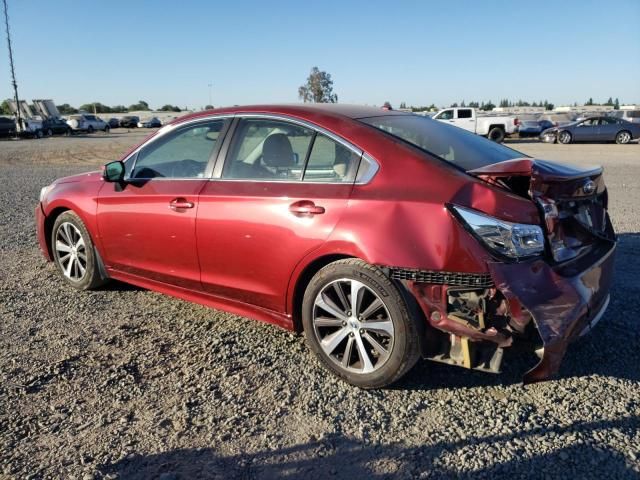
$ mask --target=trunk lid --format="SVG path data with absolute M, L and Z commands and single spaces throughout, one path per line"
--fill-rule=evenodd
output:
M 608 198 L 601 167 L 583 168 L 529 158 L 522 158 L 505 161 L 468 171 L 468 173 L 523 197 L 531 199 L 538 207 L 549 243 L 550 254 L 557 263 L 575 258 L 584 253 L 600 240 L 615 240 L 614 234 L 607 212 Z

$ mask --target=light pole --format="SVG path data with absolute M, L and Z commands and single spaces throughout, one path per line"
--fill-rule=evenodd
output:
M 22 123 L 18 93 L 17 84 L 15 74 L 12 51 L 12 47 L 9 28 L 8 15 L 7 4 L 6 0 L 3 0 L 5 23 L 6 32 L 9 55 L 10 67 L 12 79 L 12 83 L 14 91 L 14 97 L 16 105 L 17 127 L 22 129 Z

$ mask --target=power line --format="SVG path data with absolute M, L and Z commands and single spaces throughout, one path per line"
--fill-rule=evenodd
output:
M 5 23 L 6 34 L 8 47 L 10 67 L 12 79 L 12 83 L 14 91 L 14 97 L 16 105 L 16 111 L 18 127 L 22 129 L 22 122 L 20 110 L 20 105 L 19 101 L 17 84 L 16 79 L 13 59 L 12 46 L 10 35 L 9 22 L 7 3 L 7 0 L 3 0 Z

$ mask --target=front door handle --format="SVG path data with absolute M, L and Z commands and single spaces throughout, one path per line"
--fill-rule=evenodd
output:
M 321 214 L 325 213 L 325 208 L 321 206 L 316 206 L 313 201 L 307 200 L 303 200 L 294 203 L 289 206 L 289 211 L 297 216 L 307 216 Z
M 172 200 L 169 204 L 169 208 L 173 209 L 174 210 L 185 209 L 189 209 L 194 207 L 194 203 L 190 202 L 183 198 L 177 198 Z

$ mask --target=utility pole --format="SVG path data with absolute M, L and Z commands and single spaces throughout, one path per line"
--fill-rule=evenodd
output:
M 3 0 L 6 33 L 9 55 L 10 67 L 12 79 L 12 83 L 14 91 L 14 97 L 17 109 L 16 108 L 17 122 L 17 129 L 21 129 L 23 126 L 21 116 L 20 105 L 19 101 L 17 84 L 15 74 L 10 34 L 8 17 L 7 0 Z

